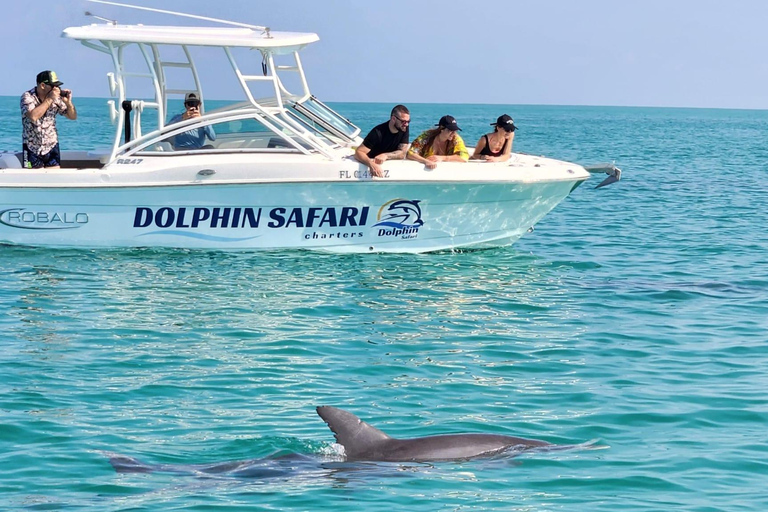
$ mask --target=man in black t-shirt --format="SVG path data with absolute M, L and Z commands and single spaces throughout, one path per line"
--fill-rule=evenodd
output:
M 409 132 L 410 114 L 408 109 L 403 105 L 397 105 L 392 109 L 390 120 L 375 127 L 371 130 L 362 143 L 356 150 L 354 155 L 357 160 L 369 167 L 373 176 L 380 177 L 384 174 L 381 166 L 387 159 L 404 159 L 409 145 Z

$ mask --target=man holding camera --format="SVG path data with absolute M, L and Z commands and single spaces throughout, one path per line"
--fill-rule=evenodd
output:
M 216 141 L 216 135 L 212 125 L 207 125 L 203 127 L 196 127 L 176 135 L 173 139 L 173 145 L 176 150 L 211 149 L 214 147 L 204 145 L 206 137 L 212 141 Z M 201 117 L 201 102 L 197 93 L 190 92 L 185 95 L 184 107 L 186 108 L 184 112 L 175 116 L 167 123 L 168 125 L 187 120 Z
M 55 118 L 57 114 L 63 115 L 72 120 L 77 119 L 77 112 L 72 100 L 72 94 L 71 90 L 59 88 L 62 84 L 54 71 L 46 70 L 38 74 L 36 80 L 37 86 L 23 94 L 21 98 L 21 107 L 23 131 L 23 168 L 60 168 L 60 152 Z

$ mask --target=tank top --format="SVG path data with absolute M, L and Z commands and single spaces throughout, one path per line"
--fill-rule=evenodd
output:
M 501 149 L 497 152 L 492 152 L 490 149 L 490 144 L 489 139 L 487 134 L 484 135 L 485 141 L 485 147 L 481 150 L 480 154 L 482 155 L 496 157 L 500 156 L 505 153 L 506 146 L 509 141 L 505 140 L 504 144 Z

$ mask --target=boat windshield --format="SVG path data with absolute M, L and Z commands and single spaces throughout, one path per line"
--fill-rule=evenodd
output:
M 259 115 L 241 116 L 227 116 L 222 119 L 210 119 L 207 123 L 204 118 L 186 130 L 180 129 L 172 124 L 165 127 L 162 131 L 147 135 L 143 139 L 155 139 L 155 143 L 143 144 L 138 140 L 134 142 L 134 147 L 142 147 L 137 154 L 174 151 L 244 151 L 267 152 L 288 150 L 310 152 L 316 151 L 300 133 L 300 129 L 306 131 L 322 143 L 332 147 L 339 145 L 339 141 L 320 132 L 308 125 L 306 121 L 290 112 L 286 112 L 293 122 L 273 129 L 264 124 L 264 120 Z M 189 140 L 188 133 L 199 134 L 200 146 L 190 147 L 180 141 L 179 136 Z M 219 113 L 216 117 L 222 117 Z M 130 146 L 125 150 L 131 150 Z
M 325 123 L 319 122 L 298 109 L 286 111 L 286 115 L 302 126 L 306 130 L 327 143 L 334 145 L 341 146 L 347 145 L 354 140 L 334 129 L 329 129 Z
M 303 102 L 290 100 L 286 103 L 286 108 L 277 116 L 290 118 L 294 123 L 300 124 L 302 128 L 330 146 L 348 146 L 352 143 L 356 143 L 355 137 L 361 130 L 315 98 L 311 97 L 311 105 L 318 105 L 317 110 L 307 107 L 308 100 Z M 208 113 L 232 112 L 231 113 L 251 108 L 251 102 L 237 102 L 220 106 Z M 256 103 L 266 108 L 271 109 L 274 113 L 277 103 L 273 98 L 259 98 Z M 325 115 L 321 116 L 319 112 L 321 108 L 325 108 Z
M 306 100 L 300 101 L 293 104 L 293 108 L 304 116 L 308 118 L 313 126 L 321 126 L 325 131 L 329 131 L 352 141 L 359 135 L 361 129 L 313 96 L 309 96 Z

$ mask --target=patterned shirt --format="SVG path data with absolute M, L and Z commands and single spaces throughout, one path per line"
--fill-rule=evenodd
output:
M 429 135 L 429 131 L 425 131 L 416 138 L 410 146 L 409 153 L 417 154 L 425 158 L 434 155 L 434 150 L 433 145 L 425 146 L 425 143 Z M 469 153 L 462 138 L 456 133 L 454 140 L 454 148 L 453 155 L 459 155 L 462 159 L 467 160 L 469 159 Z
M 58 138 L 55 117 L 57 114 L 64 115 L 67 110 L 66 104 L 60 98 L 53 103 L 41 118 L 34 122 L 26 115 L 42 103 L 36 92 L 36 87 L 22 94 L 20 104 L 22 117 L 23 133 L 23 141 L 27 146 L 29 150 L 39 155 L 44 155 L 50 152 L 58 142 Z

